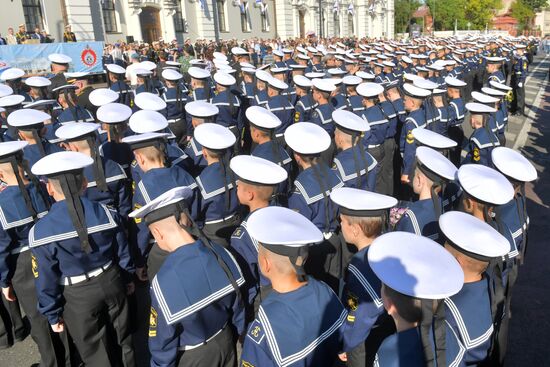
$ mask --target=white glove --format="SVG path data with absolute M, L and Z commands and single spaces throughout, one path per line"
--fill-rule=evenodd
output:
M 518 87 L 521 88 L 523 87 L 523 83 L 518 83 Z

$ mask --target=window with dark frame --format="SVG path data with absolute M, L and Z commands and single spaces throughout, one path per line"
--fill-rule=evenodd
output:
M 354 15 L 350 13 L 348 15 L 348 34 L 351 35 L 354 33 Z
M 25 21 L 27 31 L 33 31 L 37 27 L 43 30 L 43 21 L 42 10 L 40 0 L 22 0 L 22 3 Z
M 268 32 L 269 30 L 269 25 L 268 12 L 267 5 L 264 5 L 264 6 L 261 11 L 261 20 L 262 32 Z
M 334 12 L 333 21 L 334 19 L 334 32 L 336 36 L 340 36 L 340 25 L 339 16 L 338 12 Z
M 219 31 L 222 32 L 227 32 L 226 20 L 225 13 L 225 1 L 223 0 L 216 0 L 217 2 L 217 13 L 218 17 Z
M 249 23 L 249 16 L 248 3 L 247 1 L 243 1 L 241 7 L 241 28 L 242 32 L 249 32 L 251 31 Z
M 174 15 L 174 24 L 175 32 L 180 33 L 186 33 L 186 30 L 185 21 L 183 17 L 182 6 L 183 5 L 181 0 L 178 0 L 177 3 L 176 11 Z
M 104 0 L 102 4 L 103 17 L 104 19 L 105 32 L 110 33 L 118 33 L 117 24 L 115 6 L 114 0 Z

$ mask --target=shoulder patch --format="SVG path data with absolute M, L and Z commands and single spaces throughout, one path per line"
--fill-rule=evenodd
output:
M 34 278 L 38 278 L 39 274 L 38 273 L 38 265 L 36 257 L 31 252 L 31 263 L 32 271 Z
M 249 328 L 249 332 L 247 333 L 247 337 L 249 338 L 257 344 L 259 345 L 265 337 L 265 333 L 263 327 L 259 321 L 258 320 L 254 320 L 252 324 L 251 324 Z
M 156 310 L 152 307 L 151 308 L 149 324 L 149 337 L 155 337 L 157 333 L 158 318 L 158 314 Z
M 233 233 L 231 237 L 234 238 L 241 239 L 244 233 L 244 232 L 243 228 L 239 226 Z

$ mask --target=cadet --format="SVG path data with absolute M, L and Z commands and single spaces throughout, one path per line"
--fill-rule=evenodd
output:
M 52 90 L 58 87 L 67 84 L 67 81 L 64 73 L 68 71 L 69 65 L 72 61 L 70 57 L 66 55 L 56 53 L 48 55 L 48 59 L 51 63 L 51 72 L 48 77 L 52 83 L 48 87 L 48 99 L 57 99 L 55 94 Z
M 120 95 L 116 92 L 110 89 L 104 88 L 97 88 L 90 93 L 89 97 L 91 104 L 98 108 L 104 105 L 111 103 L 121 103 L 116 101 L 120 100 Z M 96 117 L 97 115 L 97 108 L 96 110 Z
M 397 332 L 384 340 L 377 352 L 374 365 L 382 367 L 390 366 L 425 367 L 426 363 L 421 335 L 420 323 L 422 316 L 422 301 L 437 301 L 452 296 L 461 290 L 464 280 L 464 275 L 457 261 L 442 246 L 427 238 L 404 232 L 391 232 L 378 237 L 370 246 L 368 254 L 368 261 L 371 268 L 374 273 L 382 283 L 381 297 L 386 311 L 394 320 Z
M 53 89 L 52 91 L 58 94 L 57 100 L 59 104 L 64 110 L 57 115 L 57 123 L 63 124 L 73 122 L 92 122 L 95 120 L 90 111 L 89 111 L 77 104 L 77 98 L 75 91 L 78 87 L 74 85 L 67 84 Z
M 449 99 L 448 120 L 448 136 L 457 143 L 456 149 L 451 150 L 450 159 L 453 164 L 458 165 L 461 160 L 461 154 L 464 138 L 464 133 L 462 125 L 464 120 L 465 112 L 464 102 L 461 97 L 461 93 L 467 85 L 462 81 L 458 79 L 450 77 L 446 77 L 445 82 L 447 86 L 447 95 Z
M 368 263 L 367 258 L 370 245 L 385 230 L 389 216 L 389 210 L 397 204 L 397 200 L 391 197 L 353 188 L 341 188 L 334 190 L 331 194 L 331 199 L 340 207 L 340 219 L 344 240 L 355 247 L 357 251 L 350 260 L 345 276 L 343 292 L 341 298 L 348 312 L 347 320 L 344 327 L 343 334 L 344 343 L 343 348 L 344 353 L 339 356 L 349 367 L 366 366 L 368 361 L 372 362 L 375 353 L 383 338 L 389 335 L 392 331 L 387 322 L 388 318 L 384 311 L 381 296 L 381 282 L 373 273 Z
M 240 216 L 238 212 L 238 203 L 235 184 L 235 177 L 229 164 L 231 154 L 229 150 L 235 143 L 235 136 L 226 128 L 220 125 L 211 123 L 203 123 L 195 128 L 194 139 L 202 146 L 202 154 L 208 165 L 202 171 L 200 175 L 195 178 L 200 192 L 197 216 L 197 223 L 202 227 L 207 238 L 223 246 L 228 247 L 230 237 L 240 222 Z
M 213 77 L 216 84 L 215 94 L 210 102 L 220 110 L 216 119 L 216 123 L 229 129 L 236 136 L 236 141 L 234 149 L 234 153 L 237 154 L 240 150 L 240 140 L 242 128 L 243 128 L 240 105 L 240 100 L 231 89 L 236 83 L 236 79 L 230 74 L 223 72 L 216 72 Z
M 102 157 L 99 152 L 99 143 L 97 138 L 100 125 L 93 123 L 78 123 L 72 122 L 61 126 L 56 132 L 56 136 L 60 138 L 68 150 L 85 154 L 91 157 L 95 161 L 92 165 L 84 168 L 84 173 L 87 183 L 83 196 L 91 201 L 98 202 L 116 209 L 118 213 L 123 219 L 127 219 L 129 213 L 132 207 L 130 183 L 123 169 L 119 164 L 108 158 Z
M 170 165 L 166 157 L 166 140 L 167 134 L 151 132 L 142 134 L 134 135 L 122 139 L 123 143 L 129 144 L 132 150 L 137 164 L 141 172 L 135 183 L 135 190 L 133 198 L 133 209 L 138 209 L 168 190 L 177 187 L 187 187 L 194 192 L 197 186 L 193 178 L 183 169 L 175 165 Z M 154 243 L 151 247 L 150 233 L 142 221 L 136 220 L 137 230 L 137 245 L 139 252 L 135 257 L 136 266 L 142 273 L 146 260 L 150 277 L 155 275 L 166 255 Z M 193 214 L 196 215 L 197 196 L 196 194 L 189 197 L 187 204 Z
M 490 121 L 495 123 L 491 125 L 491 131 L 497 135 L 499 142 L 501 146 L 506 146 L 506 139 L 505 132 L 508 118 L 507 117 L 507 112 L 505 109 L 505 104 L 504 99 L 506 95 L 506 92 L 496 89 L 486 87 L 482 87 L 482 92 L 488 96 L 495 98 L 491 101 L 494 101 L 494 106 L 497 111 L 493 117 Z M 489 102 L 488 106 L 492 106 Z
M 21 69 L 13 67 L 10 67 L 2 72 L 0 76 L 0 80 L 2 80 L 5 84 L 11 88 L 14 95 L 20 95 L 25 97 L 23 104 L 31 102 L 31 98 L 25 89 L 26 89 L 22 81 L 22 77 L 25 75 L 25 71 Z
M 163 99 L 166 103 L 166 116 L 170 131 L 175 135 L 175 141 L 178 145 L 185 146 L 187 134 L 187 123 L 185 117 L 185 105 L 187 102 L 187 89 L 183 83 L 183 75 L 174 69 L 166 69 L 162 71 L 162 77 L 165 81 L 166 87 L 162 96 Z
M 430 148 L 426 147 L 418 147 L 416 150 L 416 166 L 412 180 L 413 192 L 419 196 L 418 200 L 408 204 L 407 209 L 395 227 L 396 231 L 404 231 L 421 235 L 439 242 L 439 230 L 437 221 L 444 209 L 442 202 L 446 184 L 454 179 L 457 169 L 450 161 L 441 154 Z
M 152 80 L 153 73 L 152 71 L 141 67 L 142 62 L 140 65 L 140 67 L 135 69 L 134 72 L 137 78 L 137 86 L 134 92 L 134 98 L 138 96 L 141 93 L 148 92 L 146 93 L 159 94 L 154 85 L 153 78 Z
M 263 158 L 277 164 L 285 169 L 288 175 L 294 174 L 293 169 L 292 160 L 288 153 L 275 137 L 275 130 L 280 126 L 281 122 L 278 117 L 264 108 L 257 106 L 250 106 L 245 113 L 247 118 L 250 123 L 250 130 L 252 141 L 255 145 L 250 155 L 257 157 Z M 275 202 L 283 205 L 287 203 L 289 185 L 289 181 L 283 181 L 278 186 L 274 194 Z
M 320 158 L 321 153 L 327 150 L 330 144 L 330 138 L 324 129 L 315 124 L 303 122 L 305 123 L 294 124 L 285 131 L 285 141 L 293 152 L 296 163 L 301 170 L 294 182 L 294 186 L 289 197 L 289 208 L 295 210 L 314 223 L 323 233 L 325 241 L 312 247 L 306 267 L 308 273 L 324 281 L 336 290 L 343 271 L 342 262 L 342 245 L 338 236 L 337 208 L 331 201 L 329 197 L 331 191 L 344 185 L 334 170 L 330 169 Z
M 336 110 L 331 114 L 336 126 L 334 141 L 339 152 L 334 159 L 333 166 L 344 183 L 346 187 L 350 187 L 373 191 L 375 190 L 378 163 L 366 150 L 362 143 L 362 135 L 370 133 L 369 123 L 352 112 L 344 110 Z
M 42 366 L 54 367 L 59 365 L 63 365 L 65 357 L 62 342 L 59 335 L 53 334 L 45 317 L 37 311 L 37 297 L 33 274 L 35 270 L 28 244 L 28 232 L 37 220 L 47 214 L 50 204 L 49 197 L 37 178 L 30 171 L 27 161 L 23 159 L 23 148 L 29 143 L 22 141 L 0 143 L 0 178 L 6 186 L 0 193 L 2 224 L 0 232 L 0 284 L 5 299 L 9 302 L 9 306 L 19 308 L 19 301 L 31 325 L 31 335 L 38 347 L 40 353 Z M 16 322 L 12 322 L 15 330 L 14 340 L 19 340 L 21 335 Z M 10 307 L 10 317 L 16 316 Z
M 255 72 L 255 76 L 256 80 L 254 90 L 254 98 L 251 103 L 251 105 L 264 106 L 268 102 L 269 98 L 267 91 L 267 83 L 270 78 L 272 78 L 270 74 L 264 70 L 258 69 Z
M 506 79 L 503 73 L 500 69 L 502 65 L 505 58 L 501 57 L 485 57 L 486 63 L 486 72 L 489 74 L 488 79 L 484 84 L 489 87 L 491 81 L 497 82 L 502 84 L 506 84 Z
M 42 158 L 31 169 L 34 175 L 48 177 L 47 190 L 55 201 L 47 215 L 40 219 L 29 232 L 29 245 L 35 258 L 33 267 L 38 298 L 38 310 L 46 316 L 54 332 L 63 332 L 66 325 L 84 363 L 93 366 L 110 365 L 120 358 L 126 366 L 132 366 L 135 362 L 129 323 L 128 305 L 126 295 L 134 291 L 133 278 L 134 269 L 120 218 L 116 212 L 101 204 L 92 202 L 81 196 L 82 189 L 87 184 L 82 170 L 93 163 L 92 158 L 77 152 L 57 152 Z M 116 332 L 116 344 L 120 349 L 119 356 L 112 355 L 113 349 L 102 342 L 110 329 Z M 109 355 L 115 357 L 111 362 Z
M 330 366 L 334 363 L 341 344 L 341 330 L 347 314 L 338 298 L 327 285 L 306 275 L 303 266 L 310 248 L 323 241 L 323 235 L 316 226 L 303 216 L 289 209 L 278 207 L 269 207 L 256 210 L 247 220 L 247 226 L 250 236 L 258 242 L 258 262 L 261 272 L 272 283 L 273 291 L 261 304 L 256 318 L 249 327 L 244 342 L 240 366 L 260 366 L 265 367 L 286 365 L 315 366 Z
M 444 89 L 437 88 L 432 90 L 432 100 L 436 115 L 435 122 L 432 127 L 432 130 L 437 133 L 444 136 L 448 136 L 449 111 L 449 107 L 447 103 L 447 91 L 448 90 Z
M 298 98 L 297 102 L 295 106 L 294 123 L 305 121 L 310 121 L 312 112 L 317 106 L 316 102 L 313 99 L 311 92 L 312 84 L 310 80 L 306 77 L 302 75 L 296 75 L 293 79 L 294 83 L 296 87 L 296 94 Z
M 281 95 L 282 91 L 287 90 L 288 85 L 282 81 L 273 77 L 268 79 L 267 94 L 269 99 L 265 105 L 266 109 L 278 117 L 281 122 L 281 125 L 275 129 L 276 136 L 280 138 L 285 131 L 294 121 L 294 106 L 286 96 Z
M 358 76 L 352 75 L 348 75 L 343 78 L 343 83 L 346 89 L 347 105 L 347 109 L 352 112 L 359 115 L 364 111 L 365 107 L 363 104 L 363 97 L 357 94 L 357 86 L 361 83 L 363 79 Z
M 326 164 L 330 166 L 334 157 L 336 148 L 333 140 L 335 127 L 332 118 L 332 113 L 335 109 L 333 105 L 331 104 L 329 99 L 331 94 L 336 90 L 336 86 L 330 81 L 326 79 L 316 78 L 312 80 L 313 94 L 312 92 L 313 99 L 317 105 L 313 110 L 311 115 L 310 122 L 316 124 L 324 129 L 329 135 L 331 139 L 329 147 L 321 154 L 321 158 Z
M 109 64 L 105 65 L 108 75 L 107 79 L 110 90 L 117 92 L 119 96 L 116 102 L 126 105 L 133 108 L 133 95 L 132 90 L 127 84 L 124 79 L 125 79 L 126 69 L 119 65 L 115 64 Z
M 166 192 L 131 214 L 136 220 L 143 221 L 149 228 L 161 250 L 168 254 L 164 263 L 152 281 L 151 292 L 151 306 L 149 328 L 149 349 L 151 353 L 151 366 L 177 366 L 200 365 L 233 367 L 237 362 L 234 327 L 239 335 L 244 331 L 244 317 L 238 287 L 243 285 L 245 281 L 237 264 L 231 255 L 219 245 L 208 241 L 194 224 L 186 204 L 193 195 L 191 189 L 179 187 Z
M 243 290 L 247 314 L 247 322 L 251 321 L 256 313 L 261 302 L 267 297 L 271 290 L 271 285 L 268 279 L 261 274 L 258 264 L 258 242 L 250 236 L 247 229 L 247 220 L 250 214 L 261 208 L 269 206 L 277 185 L 287 180 L 288 174 L 283 168 L 263 158 L 241 155 L 231 159 L 230 167 L 237 177 L 237 196 L 241 205 L 248 207 L 250 213 L 242 222 L 232 235 L 230 241 L 230 248 L 237 260 L 243 272 L 245 283 Z
M 24 156 L 31 166 L 41 158 L 52 153 L 63 151 L 57 145 L 53 145 L 43 138 L 43 134 L 45 133 L 44 121 L 51 119 L 51 116 L 44 112 L 32 109 L 22 109 L 13 112 L 9 115 L 7 121 L 9 125 L 15 127 L 17 130 L 17 134 L 20 139 L 29 143 L 30 144 L 23 148 Z
M 13 95 L 10 87 L 4 86 L 10 89 L 6 91 L 10 94 L 0 98 L 0 106 L 3 110 L 1 115 L 4 116 L 2 123 L 2 141 L 7 141 L 18 140 L 18 133 L 16 128 L 7 123 L 7 117 L 14 112 L 23 108 L 22 103 L 24 101 L 24 97 L 19 95 Z
M 474 163 L 492 167 L 491 151 L 496 147 L 500 145 L 498 138 L 490 129 L 488 125 L 489 121 L 490 115 L 496 113 L 496 109 L 492 107 L 479 103 L 471 102 L 473 103 L 467 103 L 465 107 L 470 113 L 470 126 L 474 129 L 468 143 L 465 147 L 466 157 L 463 159 L 462 164 L 469 163 Z
M 514 91 L 514 96 L 515 96 L 513 104 L 512 109 L 514 115 L 524 115 L 525 99 L 525 94 L 524 83 L 525 83 L 528 71 L 528 61 L 524 54 L 526 46 L 519 44 L 516 47 L 516 53 L 514 59 L 512 70 L 513 71 L 511 81 L 511 85 Z
M 215 106 L 205 101 L 193 101 L 186 104 L 185 108 L 187 115 L 191 122 L 191 128 L 193 129 L 204 123 L 215 123 L 217 114 L 219 113 L 219 109 Z M 192 175 L 194 177 L 198 176 L 207 165 L 207 162 L 203 155 L 201 144 L 193 137 L 191 137 L 188 142 L 184 152 L 190 157 L 193 162 L 193 166 L 189 171 Z
M 98 108 L 97 114 L 97 118 L 102 124 L 102 129 L 107 131 L 107 140 L 100 145 L 100 154 L 106 158 L 111 159 L 120 165 L 125 170 L 127 177 L 131 177 L 131 164 L 134 159 L 132 151 L 128 144 L 121 142 L 127 130 L 127 122 L 132 114 L 131 108 L 123 104 L 117 103 L 109 103 Z
M 502 222 L 510 228 L 517 247 L 520 254 L 519 259 L 521 263 L 523 263 L 526 251 L 527 243 L 527 232 L 529 224 L 529 217 L 527 211 L 527 201 L 525 191 L 525 183 L 535 181 L 538 175 L 534 166 L 520 153 L 512 149 L 504 147 L 497 147 L 492 152 L 492 157 L 495 168 L 508 178 L 514 187 L 514 198 L 507 203 L 498 207 L 498 214 Z
M 461 212 L 454 211 L 442 215 L 439 220 L 439 224 L 445 239 L 445 248 L 456 258 L 464 273 L 464 284 L 462 289 L 456 294 L 445 299 L 446 341 L 446 358 L 448 366 L 469 365 L 478 365 L 486 361 L 491 344 L 494 328 L 491 307 L 491 287 L 490 280 L 486 273 L 489 263 L 506 255 L 509 249 L 509 243 L 504 237 L 489 225 L 471 215 Z

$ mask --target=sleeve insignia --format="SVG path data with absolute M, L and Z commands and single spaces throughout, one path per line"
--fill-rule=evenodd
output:
M 257 344 L 261 343 L 265 336 L 264 329 L 263 331 L 263 327 L 261 324 L 258 320 L 254 320 L 254 321 L 249 328 L 249 333 L 248 331 L 247 337 L 249 338 Z
M 480 151 L 478 147 L 474 147 L 473 152 L 473 159 L 476 163 L 477 162 L 480 160 Z
M 414 137 L 412 133 L 412 130 L 407 133 L 406 140 L 407 144 L 413 144 L 414 142 Z
M 39 274 L 38 273 L 38 265 L 36 257 L 35 258 L 34 254 L 31 254 L 31 263 L 32 271 L 34 278 L 38 278 Z
M 140 218 L 134 218 L 135 223 L 137 224 L 141 223 L 142 219 Z M 141 207 L 141 205 L 136 203 L 134 206 L 134 210 L 140 209 Z
M 157 333 L 158 318 L 158 314 L 156 310 L 152 307 L 151 308 L 149 324 L 149 337 L 155 337 Z
M 241 363 L 241 367 L 255 367 L 254 365 L 244 360 L 242 360 Z
M 296 122 L 294 123 L 299 122 L 300 116 L 300 112 L 296 112 L 294 118 L 294 122 Z
M 527 69 L 527 62 L 524 62 L 523 67 L 525 69 Z
M 352 311 L 356 311 L 358 307 L 358 297 L 354 294 L 350 292 L 348 292 L 347 304 L 348 308 Z

